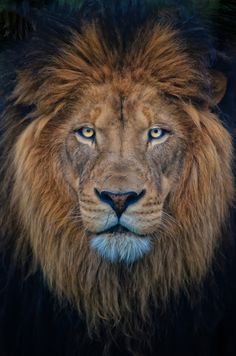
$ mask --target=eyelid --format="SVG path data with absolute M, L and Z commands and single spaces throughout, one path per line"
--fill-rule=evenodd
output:
M 81 128 L 74 129 L 73 132 L 76 133 L 77 133 L 84 130 L 85 129 L 89 129 L 93 131 L 95 134 L 95 130 L 91 127 L 79 127 Z
M 156 129 L 161 129 L 171 133 L 171 131 L 172 131 L 170 127 L 163 123 L 164 124 L 160 123 L 159 124 L 155 124 L 152 126 L 151 126 L 149 130 Z
M 95 130 L 95 127 L 90 123 L 82 123 L 77 126 L 79 127 L 76 127 L 73 131 L 75 132 L 79 130 L 80 129 L 85 128 L 89 128 Z

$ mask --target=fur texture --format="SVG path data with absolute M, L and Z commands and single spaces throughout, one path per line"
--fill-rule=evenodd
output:
M 101 336 L 104 329 L 110 335 L 122 333 L 134 339 L 146 338 L 152 328 L 153 309 L 165 308 L 171 297 L 177 298 L 180 291 L 192 299 L 211 269 L 214 257 L 223 244 L 234 193 L 232 166 L 232 149 L 231 138 L 214 111 L 214 75 L 212 71 L 216 62 L 216 52 L 210 38 L 201 26 L 180 11 L 150 12 L 135 7 L 135 17 L 131 27 L 125 23 L 134 9 L 133 1 L 119 19 L 120 4 L 115 10 L 116 18 L 104 1 L 104 6 L 89 13 L 85 8 L 71 18 L 63 21 L 48 16 L 48 22 L 21 47 L 22 59 L 14 53 L 12 80 L 7 77 L 5 110 L 2 116 L 1 207 L 0 219 L 3 249 L 10 247 L 18 264 L 27 265 L 27 274 L 33 274 L 41 269 L 46 283 L 54 294 L 72 304 L 80 315 L 84 315 L 90 335 Z M 134 183 L 137 189 L 145 183 L 147 193 L 138 210 L 126 210 L 124 226 L 136 226 L 135 234 L 151 239 L 151 247 L 139 236 L 141 246 L 132 246 L 125 236 L 123 246 L 113 241 L 114 257 L 110 250 L 108 260 L 115 262 L 119 259 L 134 263 L 129 264 L 111 263 L 105 258 L 108 240 L 97 235 L 90 246 L 91 234 L 104 227 L 103 219 L 111 220 L 112 214 L 97 202 L 92 194 L 94 187 L 109 180 L 110 187 L 116 187 L 115 175 L 128 167 L 123 179 L 129 185 L 128 177 L 137 177 Z M 112 125 L 117 131 L 123 127 L 121 143 L 117 143 L 115 134 L 112 144 L 104 143 L 99 145 L 99 153 L 82 143 L 78 145 L 72 135 L 75 124 L 85 120 L 101 126 L 104 133 L 107 126 L 112 136 Z M 171 127 L 173 134 L 164 146 L 150 147 L 145 152 L 136 141 L 141 125 L 154 124 L 157 117 L 160 122 Z M 136 249 L 144 249 L 146 253 L 138 260 Z M 131 129 L 128 124 L 135 120 Z M 106 152 L 113 152 L 110 158 Z M 104 210 L 98 213 L 98 207 Z

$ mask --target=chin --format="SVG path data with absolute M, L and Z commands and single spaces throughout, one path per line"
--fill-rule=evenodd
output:
M 152 245 L 151 237 L 147 236 L 139 236 L 131 232 L 119 233 L 111 233 L 102 233 L 97 235 L 93 235 L 90 240 L 90 245 L 92 249 L 96 250 L 99 255 L 106 260 L 113 263 L 118 263 L 131 264 L 140 259 L 151 251 Z

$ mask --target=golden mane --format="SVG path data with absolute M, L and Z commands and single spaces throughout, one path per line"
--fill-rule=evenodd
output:
M 227 220 L 229 209 L 232 203 L 234 192 L 231 163 L 232 157 L 231 138 L 215 114 L 209 109 L 213 99 L 200 89 L 205 85 L 210 85 L 210 73 L 199 71 L 196 62 L 187 51 L 177 32 L 169 27 L 157 25 L 141 29 L 129 50 L 125 52 L 121 41 L 113 51 L 107 46 L 101 29 L 94 23 L 84 27 L 81 34 L 71 31 L 70 42 L 61 44 L 58 54 L 45 66 L 35 69 L 34 65 L 19 70 L 15 88 L 9 99 L 11 103 L 5 111 L 6 130 L 3 136 L 6 158 L 1 170 L 2 183 L 1 196 L 4 202 L 0 212 L 1 228 L 9 238 L 8 243 L 13 244 L 16 258 L 25 264 L 30 256 L 30 274 L 41 268 L 46 281 L 54 293 L 76 306 L 79 313 L 85 313 L 90 333 L 98 332 L 104 324 L 110 331 L 115 325 L 126 334 L 139 338 L 152 318 L 150 305 L 164 306 L 171 295 L 177 296 L 181 289 L 191 296 L 195 285 L 199 286 L 210 269 L 216 252 L 221 243 L 222 231 Z M 174 220 L 169 222 L 156 241 L 150 254 L 131 266 L 114 265 L 105 261 L 90 249 L 82 224 L 79 239 L 77 223 L 71 217 L 75 203 L 61 173 L 57 157 L 59 144 L 56 133 L 63 129 L 63 115 L 70 112 L 74 102 L 79 100 L 90 85 L 101 86 L 110 84 L 124 92 L 135 90 L 136 85 L 148 85 L 165 96 L 177 102 L 188 118 L 186 125 L 195 127 L 197 134 L 190 139 L 192 147 L 186 156 L 178 186 L 169 198 L 168 205 Z M 23 117 L 18 107 L 31 105 L 35 107 Z M 195 99 L 203 100 L 205 105 L 199 109 L 191 102 Z
M 65 107 L 64 97 L 71 98 L 77 93 L 83 92 L 84 88 L 92 84 L 101 85 L 108 82 L 114 82 L 116 86 L 125 78 L 128 86 L 130 81 L 146 85 L 147 82 L 157 88 L 162 92 L 177 98 L 189 98 L 207 101 L 211 100 L 202 89 L 208 86 L 211 80 L 209 72 L 198 71 L 198 63 L 192 57 L 179 37 L 178 32 L 166 26 L 155 25 L 140 29 L 134 42 L 127 52 L 122 48 L 122 42 L 113 51 L 109 48 L 98 25 L 94 23 L 84 28 L 82 34 L 72 32 L 69 42 L 61 45 L 59 52 L 46 67 L 39 68 L 35 77 L 34 65 L 18 73 L 18 83 L 12 96 L 17 104 L 32 104 L 37 102 L 37 106 L 46 114 L 54 115 Z

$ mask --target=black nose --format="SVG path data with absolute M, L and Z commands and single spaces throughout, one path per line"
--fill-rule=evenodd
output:
M 101 191 L 101 192 L 96 189 L 95 190 L 96 194 L 102 202 L 109 204 L 116 213 L 119 218 L 128 206 L 135 203 L 143 197 L 145 193 L 145 190 L 143 190 L 139 193 L 131 191 L 129 192 L 117 192 Z

